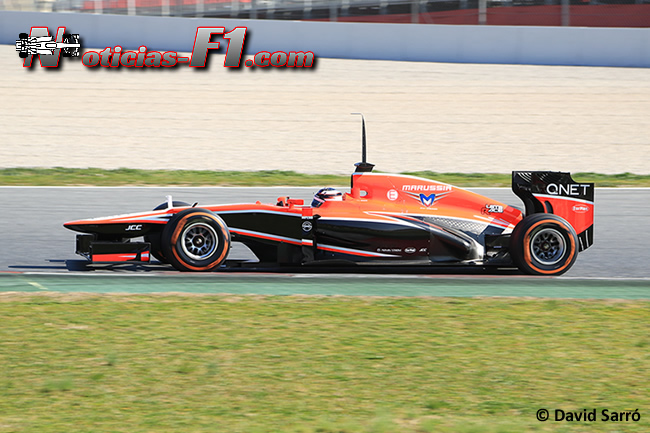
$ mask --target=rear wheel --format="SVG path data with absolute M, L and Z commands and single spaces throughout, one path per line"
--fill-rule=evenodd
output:
M 169 263 L 165 257 L 162 251 L 161 239 L 162 233 L 161 231 L 159 232 L 152 232 L 144 236 L 144 241 L 150 243 L 151 247 L 150 251 L 152 256 L 160 262 L 165 264 Z M 182 201 L 173 201 L 172 206 L 175 207 L 184 207 L 191 205 L 187 203 Z M 159 205 L 153 209 L 155 211 L 165 209 L 168 207 L 166 202 Z
M 177 269 L 183 271 L 209 271 L 223 263 L 230 249 L 231 239 L 229 231 L 225 223 L 220 217 L 205 209 L 192 208 L 180 212 L 172 218 L 163 231 L 161 239 L 163 256 Z
M 575 230 L 566 220 L 554 214 L 540 213 L 527 216 L 516 226 L 511 236 L 510 247 L 510 253 L 513 261 L 522 272 L 534 275 L 560 275 L 568 271 L 575 262 L 578 251 L 578 240 Z

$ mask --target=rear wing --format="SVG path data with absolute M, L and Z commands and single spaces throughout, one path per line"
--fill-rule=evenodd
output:
M 563 218 L 572 225 L 578 235 L 579 243 L 579 251 L 583 251 L 593 244 L 594 203 L 594 183 L 580 183 L 573 180 L 570 173 L 566 172 L 534 171 L 512 171 L 512 190 L 524 202 L 526 215 L 537 213 L 552 213 Z

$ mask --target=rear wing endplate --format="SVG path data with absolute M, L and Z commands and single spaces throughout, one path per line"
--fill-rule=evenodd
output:
M 570 173 L 566 172 L 536 171 L 512 171 L 512 190 L 524 202 L 526 215 L 537 213 L 550 213 L 555 214 L 563 218 L 572 225 L 578 235 L 579 243 L 579 251 L 583 251 L 593 244 L 594 204 L 594 184 L 577 182 L 573 180 Z

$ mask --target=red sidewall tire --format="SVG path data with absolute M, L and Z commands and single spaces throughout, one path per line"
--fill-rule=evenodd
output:
M 570 269 L 575 262 L 578 252 L 578 237 L 572 226 L 564 219 L 554 214 L 538 213 L 526 217 L 514 228 L 510 242 L 510 252 L 513 262 L 524 273 L 535 275 L 561 275 Z M 546 242 L 546 238 L 554 242 Z M 549 246 L 548 253 L 544 250 Z
M 225 223 L 220 217 L 205 209 L 197 208 L 192 208 L 180 212 L 173 217 L 162 232 L 161 240 L 162 252 L 169 263 L 179 270 L 185 271 L 208 272 L 220 265 L 226 258 L 231 246 L 231 240 L 230 233 Z

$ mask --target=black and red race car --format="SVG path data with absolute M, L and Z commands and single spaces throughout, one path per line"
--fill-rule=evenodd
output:
M 65 222 L 64 227 L 78 232 L 76 252 L 92 262 L 149 262 L 151 256 L 182 271 L 209 271 L 229 265 L 226 259 L 233 242 L 242 242 L 256 255 L 260 263 L 308 267 L 312 265 L 341 266 L 349 265 L 402 266 L 476 266 L 486 268 L 516 268 L 527 274 L 558 275 L 567 271 L 574 263 L 579 253 L 593 244 L 594 183 L 576 183 L 569 173 L 542 171 L 512 172 L 512 189 L 523 201 L 525 212 L 467 190 L 444 183 L 418 177 L 372 172 L 373 165 L 365 162 L 365 130 L 363 162 L 356 164 L 356 171 L 352 174 L 350 192 L 343 193 L 328 187 L 318 192 L 312 204 L 282 196 L 274 204 L 255 203 L 197 206 L 171 200 L 148 212 Z

